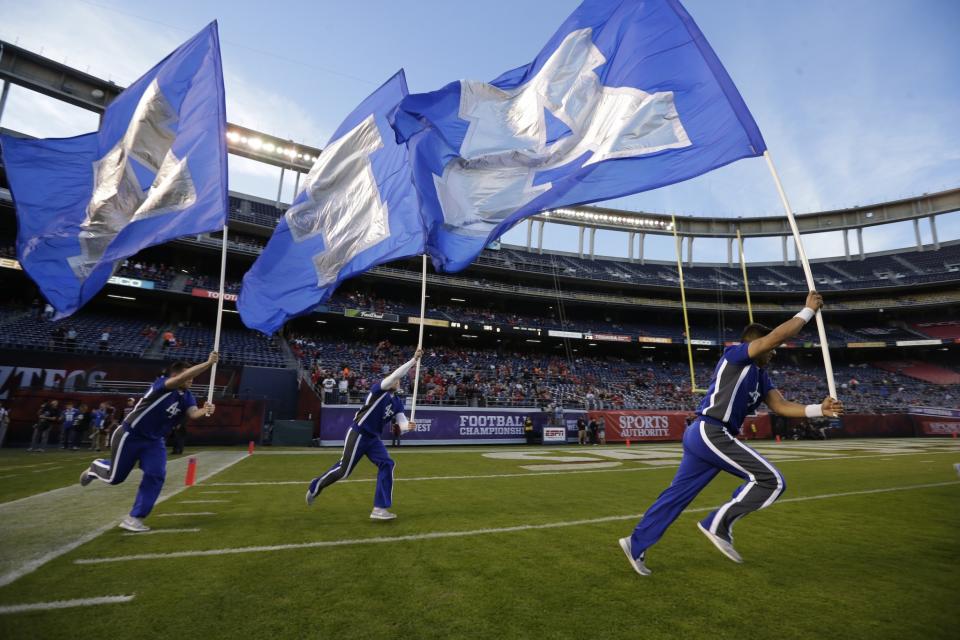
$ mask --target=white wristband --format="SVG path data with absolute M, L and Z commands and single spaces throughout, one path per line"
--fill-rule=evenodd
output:
M 812 318 L 816 315 L 814 310 L 808 307 L 805 307 L 793 317 L 798 318 L 803 320 L 805 324 L 809 322 Z
M 816 404 L 805 405 L 804 413 L 807 418 L 818 418 L 823 417 L 823 410 L 822 405 Z

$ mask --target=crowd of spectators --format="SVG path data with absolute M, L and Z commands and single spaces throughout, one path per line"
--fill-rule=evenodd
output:
M 702 364 L 695 367 L 698 391 L 692 392 L 688 364 L 650 356 L 633 361 L 624 358 L 580 356 L 572 359 L 513 351 L 441 347 L 427 347 L 422 361 L 417 402 L 429 405 L 507 406 L 538 406 L 542 408 L 559 404 L 568 408 L 613 409 L 688 410 L 697 406 L 712 374 L 712 365 Z M 319 337 L 296 336 L 290 342 L 325 402 L 359 402 L 374 383 L 408 358 L 410 349 L 383 341 L 376 343 L 331 341 Z M 837 373 L 841 393 L 851 412 L 888 413 L 914 405 L 958 406 L 958 388 L 933 385 L 865 365 L 840 368 Z M 787 397 L 806 403 L 820 401 L 825 394 L 822 370 L 818 367 L 773 362 L 769 374 Z M 412 381 L 407 381 L 406 392 L 412 391 Z
M 172 266 L 161 263 L 157 264 L 133 258 L 123 261 L 117 270 L 114 275 L 118 276 L 153 281 L 155 288 L 167 289 L 172 281 L 178 274 L 178 269 Z

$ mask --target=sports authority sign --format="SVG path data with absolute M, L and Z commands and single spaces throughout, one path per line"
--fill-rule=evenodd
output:
M 683 412 L 658 412 L 627 410 L 621 411 L 595 411 L 589 412 L 589 419 L 597 421 L 604 425 L 605 433 L 607 442 L 642 441 L 676 441 L 681 439 L 686 425 L 686 417 L 690 414 Z

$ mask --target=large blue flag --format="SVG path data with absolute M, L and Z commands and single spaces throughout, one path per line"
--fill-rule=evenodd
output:
M 224 91 L 217 25 L 214 21 L 122 92 L 105 111 L 99 131 L 73 138 L 28 140 L 5 135 L 0 137 L 5 167 L 13 195 L 19 226 L 17 248 L 19 261 L 61 317 L 73 313 L 95 295 L 109 279 L 119 261 L 147 247 L 182 236 L 223 228 L 227 209 L 227 187 Z
M 244 324 L 268 334 L 274 333 L 289 318 L 308 312 L 332 294 L 340 282 L 384 262 L 422 253 L 424 246 L 424 230 L 413 185 L 405 146 L 397 143 L 386 117 L 408 93 L 404 74 L 401 70 L 360 104 L 338 128 L 308 174 L 301 191 L 283 217 L 264 251 L 244 277 L 238 308 Z
M 763 138 L 738 91 L 696 24 L 677 0 L 586 0 L 576 9 L 529 65 L 509 71 L 491 82 L 459 81 L 432 93 L 409 95 L 391 119 L 399 141 L 408 143 L 416 185 L 429 231 L 427 250 L 439 270 L 456 271 L 465 268 L 488 243 L 523 218 L 545 210 L 615 198 L 685 180 L 745 157 L 761 155 L 765 150 Z

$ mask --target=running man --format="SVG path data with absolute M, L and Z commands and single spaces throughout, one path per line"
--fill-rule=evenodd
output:
M 346 433 L 342 457 L 327 472 L 311 481 L 306 494 L 306 502 L 308 506 L 312 504 L 321 491 L 336 482 L 349 476 L 361 458 L 365 455 L 378 467 L 378 472 L 374 498 L 374 507 L 369 518 L 376 520 L 392 520 L 398 516 L 388 510 L 392 506 L 393 472 L 395 464 L 380 437 L 383 428 L 395 419 L 401 431 L 411 430 L 412 426 L 403 412 L 403 401 L 396 396 L 400 386 L 400 381 L 422 356 L 422 349 L 418 349 L 413 358 L 382 380 L 374 384 L 361 407 L 355 415 L 353 424 Z
M 96 459 L 80 476 L 80 484 L 85 487 L 97 478 L 113 486 L 123 483 L 137 462 L 144 472 L 132 510 L 118 526 L 131 532 L 142 532 L 150 530 L 142 521 L 151 511 L 161 491 L 166 475 L 166 452 L 164 439 L 174 425 L 179 423 L 184 412 L 192 419 L 212 416 L 216 407 L 208 402 L 202 409 L 198 409 L 196 401 L 189 389 L 193 379 L 210 369 L 218 359 L 218 352 L 212 352 L 206 362 L 193 366 L 181 361 L 171 364 L 162 376 L 157 379 L 114 433 L 111 444 L 111 460 Z
M 807 296 L 805 307 L 791 319 L 772 330 L 758 322 L 748 325 L 743 332 L 741 345 L 727 347 L 717 366 L 707 394 L 699 406 L 696 418 L 686 429 L 683 436 L 683 455 L 678 471 L 671 484 L 645 513 L 631 536 L 618 541 L 634 570 L 641 575 L 651 575 L 646 565 L 646 551 L 661 538 L 665 531 L 706 485 L 722 470 L 747 480 L 734 493 L 732 499 L 697 524 L 698 528 L 722 553 L 738 564 L 743 560 L 733 546 L 732 527 L 739 518 L 770 505 L 784 492 L 785 482 L 775 466 L 736 438 L 746 415 L 753 413 L 763 401 L 772 412 L 785 417 L 834 417 L 843 414 L 843 404 L 828 396 L 821 404 L 803 405 L 785 400 L 770 380 L 765 369 L 781 343 L 797 335 L 823 305 L 822 297 L 813 290 Z

